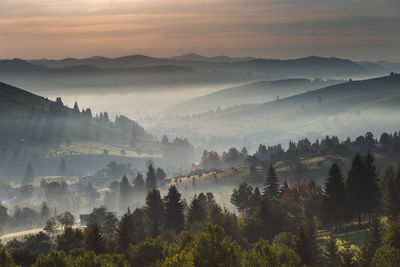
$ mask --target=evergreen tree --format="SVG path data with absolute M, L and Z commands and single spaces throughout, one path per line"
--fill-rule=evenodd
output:
M 364 158 L 366 170 L 366 174 L 364 180 L 365 193 L 364 197 L 365 205 L 364 203 L 365 208 L 365 212 L 369 215 L 369 222 L 371 219 L 371 214 L 376 211 L 379 205 L 379 201 L 378 174 L 376 167 L 374 164 L 374 157 L 369 151 Z M 373 143 L 373 140 L 369 141 Z
M 157 181 L 162 181 L 166 178 L 166 174 L 164 170 L 158 167 L 156 170 L 156 175 L 155 173 Z
M 280 189 L 279 180 L 276 174 L 275 169 L 271 164 L 266 177 L 265 184 L 263 191 L 263 196 L 269 198 L 278 198 L 280 195 Z
M 239 185 L 238 189 L 234 189 L 230 200 L 233 205 L 236 206 L 239 212 L 245 212 L 249 214 L 252 206 L 252 202 L 253 190 L 252 186 L 247 184 L 248 183 L 244 182 Z
M 315 266 L 319 266 L 319 248 L 317 244 L 316 232 L 316 228 L 315 223 L 310 211 L 304 210 L 304 221 L 303 225 L 301 225 L 297 235 L 296 246 L 296 251 L 301 258 L 304 265 L 312 267 Z
M 119 195 L 120 201 L 119 199 L 120 207 L 122 209 L 126 208 L 129 204 L 130 203 L 131 191 L 131 186 L 126 176 L 124 176 L 121 181 L 120 184 L 120 190 Z
M 129 207 L 126 213 L 125 213 L 119 222 L 116 231 L 116 241 L 120 252 L 125 252 L 129 249 L 129 245 L 134 243 L 134 239 L 133 235 L 135 229 L 133 219 L 133 215 L 130 210 Z
M 207 211 L 206 211 L 204 206 L 202 205 L 200 200 L 199 200 L 197 195 L 196 194 L 190 204 L 189 208 L 188 221 L 188 225 L 189 225 L 197 221 L 201 222 L 205 220 L 206 219 Z
M 75 101 L 73 109 L 74 110 L 74 114 L 79 114 L 80 112 L 77 101 Z
M 159 228 L 162 224 L 163 222 L 164 208 L 164 204 L 162 200 L 160 195 L 160 191 L 158 189 L 154 189 L 150 191 L 149 191 L 147 196 L 146 199 L 146 213 L 152 222 L 152 237 L 154 237 L 158 236 L 159 232 Z
M 98 223 L 95 214 L 90 214 L 92 215 L 89 215 L 87 226 L 84 233 L 85 241 L 85 248 L 88 250 L 92 250 L 97 253 L 101 253 L 105 252 L 105 238 L 103 233 L 102 233 L 100 224 Z
M 323 220 L 328 223 L 332 222 L 335 226 L 339 223 L 344 219 L 346 200 L 345 202 L 346 195 L 346 191 L 344 179 L 341 171 L 339 167 L 336 163 L 333 163 L 329 170 L 328 176 L 325 181 L 322 204 L 322 209 L 321 211 Z
M 156 181 L 157 183 L 155 172 L 152 164 L 150 163 L 148 167 L 148 170 L 146 178 L 146 187 L 148 191 L 153 190 L 156 186 Z
M 49 219 L 50 215 L 50 210 L 46 203 L 47 202 L 43 202 L 40 213 L 41 222 L 43 223 L 47 221 Z
M 133 188 L 136 193 L 144 192 L 145 190 L 145 183 L 143 177 L 143 175 L 139 172 L 138 171 L 137 175 L 134 180 L 134 188 Z
M 359 225 L 361 225 L 361 215 L 366 211 L 365 206 L 366 201 L 365 198 L 368 198 L 368 190 L 366 190 L 367 186 L 364 183 L 364 179 L 366 175 L 366 168 L 364 160 L 362 156 L 358 152 L 353 159 L 352 164 L 347 177 L 346 184 L 348 192 L 349 202 L 349 211 L 352 215 L 356 215 L 358 219 Z
M 167 196 L 165 198 L 166 216 L 165 221 L 166 229 L 171 229 L 169 228 L 175 229 L 176 233 L 178 233 L 183 230 L 184 226 L 184 214 L 183 212 L 184 208 L 180 193 L 178 191 L 174 185 L 173 185 L 169 187 L 169 188 Z

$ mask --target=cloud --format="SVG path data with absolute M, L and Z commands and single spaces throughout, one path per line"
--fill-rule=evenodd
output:
M 400 45 L 400 38 L 397 32 L 400 25 L 400 6 L 397 0 L 383 0 L 379 1 L 365 0 L 332 0 L 328 1 L 306 0 L 210 0 L 203 1 L 181 0 L 43 0 L 28 1 L 24 0 L 1 0 L 0 5 L 0 42 L 2 46 L 0 57 L 22 57 L 27 58 L 48 57 L 91 56 L 95 54 L 113 56 L 136 53 L 141 53 L 159 56 L 167 56 L 189 52 L 198 52 L 210 55 L 223 54 L 265 57 L 299 57 L 309 54 L 310 47 L 315 48 L 315 53 L 345 57 L 368 58 L 371 54 L 354 53 L 360 45 L 365 48 L 358 51 L 376 51 L 376 58 L 400 60 L 399 53 L 393 54 L 394 48 Z M 336 44 L 341 48 L 342 55 L 332 44 Z M 385 50 L 376 49 L 379 44 L 385 46 Z

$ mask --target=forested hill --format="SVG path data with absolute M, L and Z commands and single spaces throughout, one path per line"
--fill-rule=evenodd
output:
M 12 148 L 20 146 L 53 147 L 65 142 L 68 143 L 75 140 L 79 140 L 83 141 L 87 140 L 129 145 L 133 148 L 139 147 L 143 141 L 150 142 L 151 138 L 138 123 L 123 116 L 118 116 L 114 122 L 111 122 L 106 112 L 99 115 L 93 116 L 89 108 L 80 110 L 77 104 L 72 108 L 65 106 L 60 97 L 54 102 L 21 89 L 0 82 L 0 120 L 3 125 L 8 125 L 0 132 L 0 140 L 3 147 Z

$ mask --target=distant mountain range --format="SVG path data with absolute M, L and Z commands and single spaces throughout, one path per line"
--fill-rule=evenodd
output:
M 157 58 L 140 55 L 134 55 L 115 58 L 97 57 L 78 59 L 69 58 L 58 60 L 34 60 L 30 62 L 37 65 L 55 68 L 84 65 L 102 68 L 131 68 L 157 66 L 163 65 L 174 66 L 187 66 L 192 67 L 195 71 L 208 72 L 213 72 L 217 71 L 239 73 L 251 73 L 257 76 L 274 78 L 278 77 L 291 78 L 314 78 L 316 77 L 329 78 L 357 77 L 382 74 L 388 71 L 385 67 L 377 67 L 373 68 L 365 67 L 350 60 L 337 58 L 329 58 L 313 56 L 303 58 L 286 60 L 274 59 L 258 59 L 250 57 L 239 58 L 235 58 L 223 56 L 211 57 L 207 57 L 195 54 L 189 54 L 170 58 Z
M 134 91 L 140 90 L 178 88 L 186 88 L 194 86 L 232 85 L 264 80 L 268 81 L 282 79 L 304 78 L 308 79 L 321 78 L 337 79 L 364 78 L 384 75 L 399 68 L 397 63 L 381 62 L 376 63 L 370 62 L 356 62 L 345 59 L 320 57 L 314 56 L 296 59 L 285 60 L 275 59 L 260 59 L 249 57 L 243 57 L 239 58 L 223 56 L 207 57 L 196 54 L 188 54 L 171 58 L 158 58 L 141 55 L 135 55 L 113 58 L 99 56 L 79 59 L 71 58 L 56 60 L 43 59 L 26 61 L 21 59 L 0 60 L 0 80 L 26 88 L 41 90 L 50 90 L 79 88 L 81 90 L 108 90 L 112 88 L 123 88 Z
M 97 57 L 84 60 L 61 60 L 67 64 L 60 63 L 39 65 L 19 59 L 5 60 L 0 60 L 0 80 L 22 87 L 33 89 L 37 91 L 64 89 L 94 90 L 99 91 L 122 88 L 126 90 L 137 91 L 141 90 L 174 88 L 186 87 L 190 86 L 231 84 L 247 82 L 255 80 L 254 75 L 248 73 L 236 74 L 225 72 L 203 72 L 195 71 L 191 66 L 179 65 L 155 64 L 146 64 L 146 60 L 142 61 L 138 61 L 134 60 L 135 64 L 128 68 L 124 62 L 129 59 L 117 60 L 119 59 L 111 60 L 112 64 L 108 64 L 109 60 L 104 60 L 104 58 Z

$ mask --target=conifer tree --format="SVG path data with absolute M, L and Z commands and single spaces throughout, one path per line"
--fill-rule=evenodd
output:
M 120 189 L 119 196 L 120 202 L 119 200 L 120 206 L 120 208 L 125 208 L 130 204 L 131 190 L 131 186 L 126 176 L 124 176 L 121 181 L 120 184 Z
M 337 224 L 341 222 L 344 218 L 345 212 L 345 205 L 346 191 L 344 179 L 341 171 L 337 163 L 333 163 L 330 168 L 328 175 L 325 181 L 322 204 L 322 208 L 321 212 L 323 220 L 326 222 L 332 222 L 337 228 Z
M 89 215 L 87 226 L 85 230 L 84 237 L 85 235 L 85 246 L 87 250 L 92 250 L 97 253 L 100 253 L 105 252 L 105 238 L 103 233 L 102 233 L 100 224 L 98 223 L 95 214 L 90 214 L 92 215 Z
M 157 182 L 155 173 L 153 165 L 150 163 L 148 167 L 148 170 L 146 178 L 146 187 L 148 191 L 149 191 L 155 188 L 156 186 L 156 182 Z
M 188 225 L 189 225 L 197 221 L 201 222 L 206 219 L 207 212 L 205 209 L 205 208 L 201 203 L 196 195 L 195 195 L 193 199 L 190 204 L 189 208 L 188 221 Z
M 167 229 L 171 229 L 169 228 L 175 229 L 176 233 L 178 233 L 183 230 L 184 226 L 184 214 L 183 212 L 184 208 L 180 193 L 178 192 L 177 188 L 173 185 L 169 187 L 169 188 L 167 196 L 165 198 L 166 216 L 165 220 L 165 224 Z
M 162 224 L 163 222 L 164 208 L 164 204 L 162 200 L 160 195 L 160 191 L 156 189 L 152 189 L 154 190 L 149 191 L 147 196 L 146 199 L 146 213 L 152 222 L 152 237 L 156 237 L 159 233 L 159 228 Z
M 138 172 L 136 177 L 135 178 L 133 182 L 134 184 L 134 188 L 133 188 L 136 193 L 143 192 L 144 192 L 145 188 L 145 183 L 143 177 L 143 175 L 139 172 Z
M 269 198 L 278 198 L 280 195 L 280 190 L 279 179 L 276 174 L 275 168 L 271 165 L 269 169 L 266 177 L 265 184 L 263 191 L 263 196 Z

